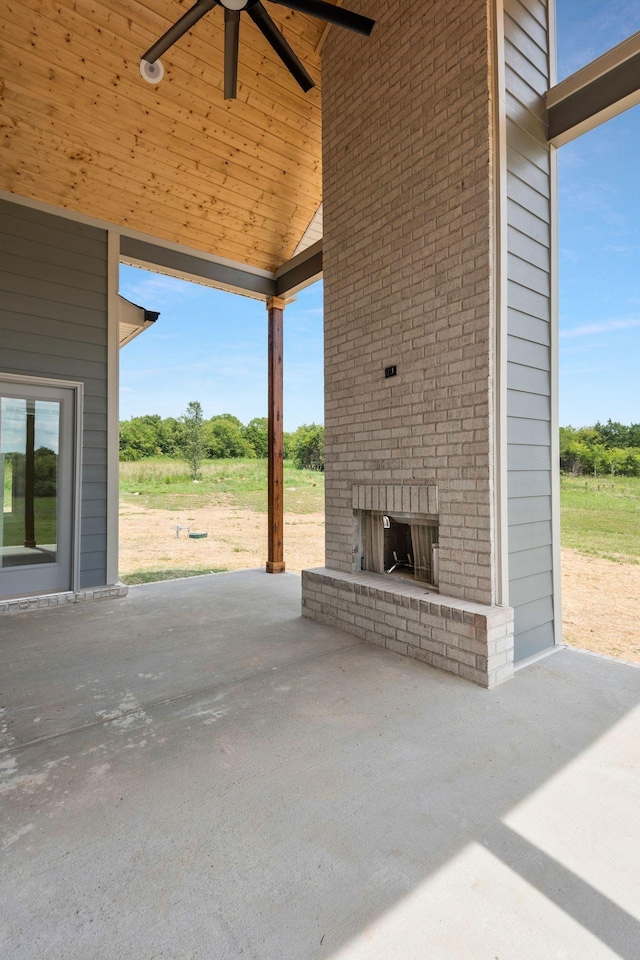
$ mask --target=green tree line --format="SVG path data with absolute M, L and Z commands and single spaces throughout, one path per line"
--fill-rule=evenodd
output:
M 204 420 L 200 404 L 193 401 L 181 417 L 163 419 L 157 414 L 136 417 L 120 422 L 120 460 L 130 461 L 162 456 L 183 459 L 190 463 L 195 476 L 202 461 L 218 459 L 249 458 L 266 459 L 268 448 L 267 418 L 255 418 L 245 425 L 235 415 L 223 413 Z M 577 428 L 570 426 L 560 427 L 560 467 L 563 472 L 575 475 L 603 475 L 640 476 L 640 424 L 626 425 L 609 420 L 592 426 Z M 284 434 L 285 459 L 290 459 L 300 468 L 324 470 L 324 429 L 321 424 L 301 425 L 295 432 Z
M 640 476 L 640 424 L 626 425 L 609 420 L 605 423 L 597 422 L 594 426 L 578 428 L 568 426 L 560 428 L 560 467 L 563 472 L 575 475 L 604 475 Z
M 135 461 L 152 457 L 166 457 L 187 460 L 196 474 L 202 460 L 248 458 L 266 459 L 268 451 L 268 427 L 266 418 L 255 418 L 245 425 L 236 417 L 228 413 L 219 414 L 207 419 L 203 418 L 200 404 L 192 401 L 183 415 L 177 418 L 162 418 L 156 414 L 135 417 L 120 422 L 120 461 Z M 324 470 L 324 429 L 321 424 L 301 425 L 295 432 L 284 434 L 285 459 L 291 459 L 300 468 Z

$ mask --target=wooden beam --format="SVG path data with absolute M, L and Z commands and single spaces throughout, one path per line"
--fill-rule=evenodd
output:
M 283 544 L 284 508 L 283 499 L 283 463 L 284 459 L 283 438 L 283 321 L 285 300 L 272 296 L 267 302 L 268 318 L 268 556 L 266 566 L 266 573 L 281 573 L 285 571 Z
M 35 501 L 35 401 L 29 399 L 26 405 L 27 409 L 26 416 L 25 478 L 24 501 L 24 548 L 36 548 L 34 507 Z

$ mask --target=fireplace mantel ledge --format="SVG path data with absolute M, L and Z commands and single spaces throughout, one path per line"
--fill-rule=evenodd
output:
M 482 604 L 444 595 L 423 585 L 369 572 L 348 573 L 322 567 L 302 571 L 302 612 L 304 616 L 332 625 L 401 654 L 414 658 L 487 687 L 493 687 L 513 676 L 513 608 Z

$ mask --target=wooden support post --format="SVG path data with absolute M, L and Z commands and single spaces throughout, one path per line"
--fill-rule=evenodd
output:
M 283 438 L 283 320 L 285 300 L 273 297 L 267 300 L 268 320 L 268 556 L 266 566 L 266 573 L 281 573 L 286 570 L 283 555 L 283 525 L 284 521 L 283 488 L 283 463 L 284 459 Z
M 29 400 L 25 403 L 27 407 L 26 418 L 25 472 L 24 509 L 24 546 L 28 548 L 36 547 L 35 530 L 35 515 L 34 511 L 35 495 L 35 401 Z

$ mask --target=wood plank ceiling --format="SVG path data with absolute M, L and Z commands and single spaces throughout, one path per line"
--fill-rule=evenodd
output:
M 238 100 L 223 100 L 223 9 L 217 6 L 164 56 L 165 78 L 157 87 L 145 83 L 139 75 L 139 57 L 193 2 L 188 0 L 5 0 L 0 47 L 0 188 L 263 269 L 274 270 L 293 254 L 321 201 L 321 139 L 319 46 L 325 25 L 318 21 L 267 1 L 268 10 L 319 85 L 305 96 L 245 13 L 241 23 Z

